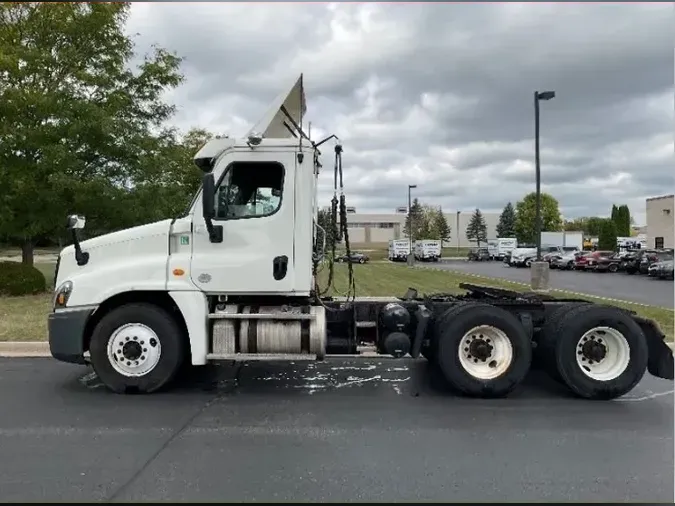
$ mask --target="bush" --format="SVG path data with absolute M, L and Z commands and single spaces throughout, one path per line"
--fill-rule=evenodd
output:
M 46 291 L 46 281 L 44 276 L 38 269 L 33 266 L 26 265 L 19 262 L 5 261 L 0 262 L 0 295 L 16 296 L 34 294 L 40 293 Z

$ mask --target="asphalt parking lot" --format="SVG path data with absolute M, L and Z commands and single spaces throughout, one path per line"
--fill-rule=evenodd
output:
M 673 281 L 653 279 L 645 275 L 628 275 L 624 273 L 600 273 L 576 271 L 562 271 L 551 269 L 550 274 L 551 288 L 566 290 L 598 296 L 669 308 L 675 307 L 675 294 Z M 530 283 L 530 269 L 526 268 L 508 267 L 502 262 L 497 261 L 485 262 L 470 262 L 461 260 L 436 263 L 420 264 L 435 268 L 465 272 L 491 277 L 526 283 Z
M 607 403 L 578 400 L 537 372 L 509 399 L 481 400 L 455 397 L 441 386 L 424 361 L 381 359 L 332 359 L 326 362 L 262 363 L 233 366 L 212 366 L 188 374 L 172 392 L 150 396 L 118 396 L 105 391 L 86 367 L 71 366 L 48 359 L 0 359 L 0 501 L 210 501 L 296 501 L 616 501 L 673 502 L 673 383 L 648 377 L 625 398 Z

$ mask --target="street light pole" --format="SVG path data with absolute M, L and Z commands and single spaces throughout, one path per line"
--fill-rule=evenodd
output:
M 456 214 L 456 224 L 457 244 L 457 254 L 459 254 L 460 246 L 460 235 L 459 231 L 460 215 L 461 211 L 457 211 Z
M 541 92 L 535 91 L 534 96 L 535 120 L 535 168 L 536 188 L 535 219 L 536 259 L 531 265 L 531 286 L 534 291 L 548 291 L 549 281 L 549 267 L 548 263 L 542 261 L 541 252 L 542 213 L 541 210 L 541 182 L 540 159 L 540 101 L 544 100 L 548 101 L 555 97 L 555 91 L 549 91 Z
M 554 91 L 539 92 L 535 91 L 534 96 L 535 122 L 535 167 L 536 189 L 535 220 L 536 257 L 537 262 L 541 262 L 541 231 L 542 227 L 541 212 L 541 185 L 540 162 L 540 111 L 539 102 L 542 100 L 550 100 L 556 96 Z
M 413 242 L 413 222 L 412 209 L 411 190 L 418 187 L 416 185 L 408 185 L 408 207 L 409 237 L 409 253 L 407 259 L 409 265 L 414 265 Z

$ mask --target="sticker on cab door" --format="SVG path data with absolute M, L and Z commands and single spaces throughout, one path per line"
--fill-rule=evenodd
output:
M 181 236 L 180 239 L 180 244 L 183 245 L 189 245 L 189 236 Z

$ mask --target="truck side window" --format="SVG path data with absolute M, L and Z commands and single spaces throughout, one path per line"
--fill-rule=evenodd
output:
M 217 190 L 215 209 L 216 219 L 227 220 L 268 216 L 275 213 L 280 207 L 281 203 L 284 177 L 284 168 L 279 162 L 234 162 L 227 168 Z

